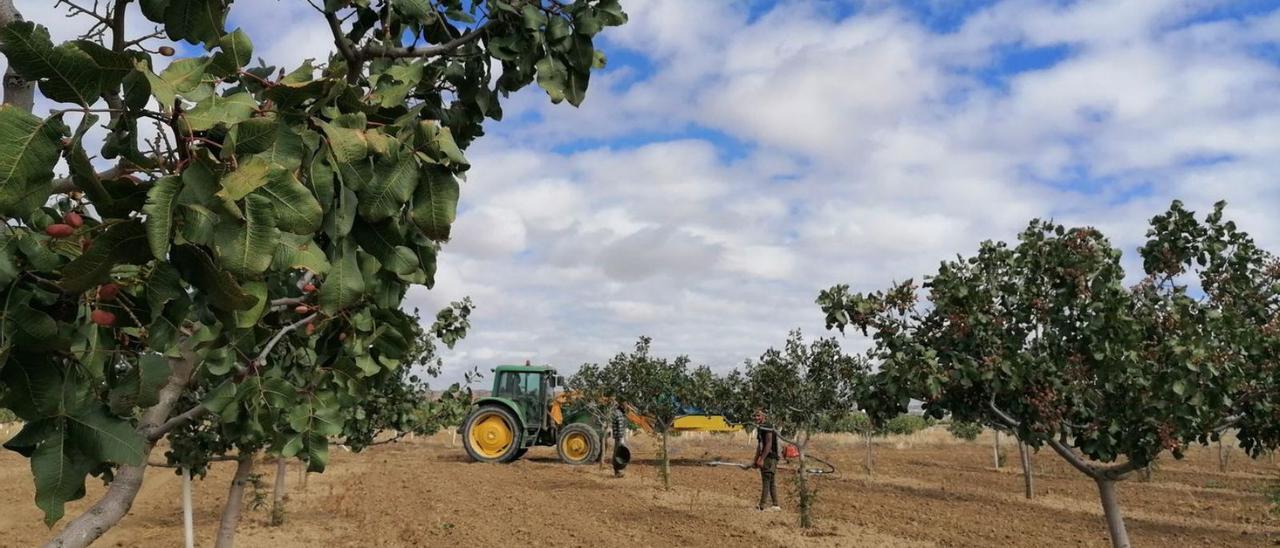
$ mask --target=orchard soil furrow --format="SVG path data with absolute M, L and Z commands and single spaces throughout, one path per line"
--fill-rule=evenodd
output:
M 335 447 L 328 473 L 308 475 L 303 486 L 297 464 L 289 465 L 287 523 L 276 528 L 268 525 L 273 466 L 267 458 L 259 462 L 261 506 L 249 505 L 238 536 L 238 546 L 284 548 L 319 546 L 477 546 L 518 544 L 536 546 L 872 546 L 903 547 L 936 546 L 1109 546 L 1094 485 L 1046 450 L 1033 456 L 1038 497 L 1024 500 L 1015 445 L 1005 444 L 1006 466 L 994 470 L 990 437 L 960 443 L 936 428 L 917 435 L 876 440 L 872 476 L 863 469 L 864 445 L 852 436 L 819 436 L 810 451 L 836 464 L 839 474 L 818 478 L 817 527 L 806 532 L 798 528 L 790 482 L 794 474 L 785 470 L 779 476 L 784 512 L 757 513 L 758 473 L 731 467 L 705 467 L 706 460 L 749 461 L 753 442 L 748 436 L 687 435 L 673 439 L 672 490 L 660 489 L 652 440 L 642 436 L 630 439 L 637 459 L 622 479 L 595 465 L 575 467 L 558 463 L 551 448 L 535 448 L 522 460 L 506 466 L 469 463 L 448 433 L 376 447 L 357 455 Z M 1280 517 L 1273 513 L 1268 496 L 1280 478 L 1280 470 L 1267 459 L 1252 461 L 1237 450 L 1231 452 L 1226 473 L 1218 471 L 1217 448 L 1192 450 L 1183 461 L 1161 461 L 1150 481 L 1124 481 L 1120 493 L 1135 546 L 1263 546 L 1280 544 Z M 153 469 L 130 515 L 99 542 L 103 546 L 169 547 L 181 545 L 180 479 L 169 469 Z M 0 496 L 0 546 L 34 546 L 50 537 L 35 506 L 26 461 L 7 451 L 0 454 L 0 475 L 24 478 Z M 195 520 L 198 547 L 211 545 L 233 465 L 217 462 L 208 477 L 195 483 Z M 88 498 L 69 505 L 68 516 L 83 510 L 104 488 L 91 483 Z

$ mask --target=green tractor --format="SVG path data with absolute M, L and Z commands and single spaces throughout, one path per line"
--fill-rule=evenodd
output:
M 594 462 L 601 456 L 603 434 L 588 412 L 582 411 L 566 417 L 563 413 L 567 403 L 574 397 L 572 393 L 555 393 L 556 388 L 564 386 L 564 381 L 551 366 L 505 365 L 496 367 L 491 396 L 478 400 L 460 427 L 466 453 L 478 462 L 510 462 L 522 457 L 531 446 L 555 446 L 560 459 L 568 464 L 584 464 Z

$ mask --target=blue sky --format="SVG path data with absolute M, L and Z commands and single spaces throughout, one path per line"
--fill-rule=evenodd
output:
M 984 1 L 942 0 L 831 2 L 622 0 L 631 21 L 603 35 L 609 66 L 596 74 L 582 108 L 551 104 L 536 86 L 515 94 L 504 103 L 505 118 L 467 152 L 474 166 L 462 191 L 462 213 L 441 259 L 436 288 L 412 290 L 408 305 L 428 311 L 467 295 L 477 303 L 472 334 L 448 354 L 444 383 L 471 368 L 528 360 L 558 365 L 564 373 L 628 349 L 639 335 L 650 335 L 659 354 L 683 354 L 722 371 L 783 342 L 789 328 L 826 336 L 814 298 L 819 290 L 840 282 L 865 291 L 928 273 L 941 260 L 974 250 L 984 238 L 1011 239 L 1035 216 L 1098 227 L 1126 252 L 1141 244 L 1146 220 L 1178 197 L 1200 211 L 1225 198 L 1230 216 L 1273 251 L 1280 245 L 1280 1 L 1230 0 Z M 326 26 L 302 1 L 235 3 L 229 27 L 243 26 L 256 40 L 256 54 L 281 67 L 328 57 L 333 45 Z M 17 0 L 25 16 L 49 24 L 56 39 L 77 33 L 47 1 Z M 851 352 L 865 347 L 866 340 L 851 335 L 842 341 Z

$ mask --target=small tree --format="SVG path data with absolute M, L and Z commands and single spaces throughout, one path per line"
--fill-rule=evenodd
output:
M 707 403 L 703 398 L 709 385 L 694 379 L 705 379 L 710 371 L 694 374 L 690 369 L 690 360 L 684 355 L 671 360 L 655 357 L 650 354 L 651 338 L 642 336 L 637 342 L 633 352 L 617 354 L 605 367 L 603 373 L 615 385 L 613 397 L 616 401 L 633 406 L 640 415 L 646 418 L 660 440 L 659 457 L 660 461 L 659 474 L 664 489 L 670 489 L 670 464 L 668 439 L 676 418 L 684 414 L 687 407 L 699 407 Z
M 971 442 L 977 439 L 983 430 L 982 424 L 977 422 L 952 420 L 947 426 L 948 432 L 958 439 Z
M 864 361 L 843 353 L 835 338 L 818 339 L 806 345 L 799 330 L 790 332 L 783 350 L 769 349 L 757 361 L 746 364 L 746 386 L 752 406 L 763 409 L 778 431 L 794 436 L 792 442 L 799 451 L 799 470 L 796 476 L 801 527 L 808 528 L 813 525 L 812 510 L 815 497 L 806 466 L 806 451 L 812 434 L 819 431 L 824 417 L 850 408 L 852 392 L 849 380 L 858 378 L 868 370 Z
M 986 241 L 975 257 L 945 262 L 927 282 L 931 307 L 918 310 L 914 284 L 907 282 L 878 293 L 852 295 L 844 285 L 822 292 L 818 300 L 830 325 L 873 331 L 881 367 L 874 381 L 883 402 L 903 404 L 911 397 L 923 400 L 927 412 L 937 417 L 947 412 L 959 420 L 992 420 L 1010 429 L 1033 448 L 1047 445 L 1097 485 L 1114 546 L 1130 545 L 1115 493 L 1116 482 L 1145 467 L 1166 450 L 1179 459 L 1188 443 L 1210 443 L 1226 426 L 1239 426 L 1242 446 L 1255 455 L 1277 443 L 1277 315 L 1280 311 L 1280 266 L 1232 223 L 1222 221 L 1222 203 L 1201 223 L 1176 201 L 1168 212 L 1152 219 L 1147 243 L 1141 248 L 1145 278 L 1134 288 L 1125 287 L 1119 252 L 1095 228 L 1068 228 L 1049 222 L 1033 221 L 1016 246 Z

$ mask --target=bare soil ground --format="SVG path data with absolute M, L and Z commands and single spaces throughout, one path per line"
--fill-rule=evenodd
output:
M 874 475 L 864 472 L 862 442 L 844 435 L 816 439 L 812 451 L 836 463 L 840 474 L 818 478 L 817 527 L 809 532 L 798 529 L 789 472 L 779 476 L 784 512 L 762 514 L 753 510 L 759 474 L 730 467 L 708 467 L 700 463 L 715 459 L 747 462 L 754 446 L 746 436 L 687 435 L 673 441 L 673 488 L 663 492 L 657 479 L 652 441 L 642 436 L 632 439 L 637 460 L 621 480 L 597 466 L 572 467 L 558 463 L 551 448 L 536 448 L 511 465 L 470 464 L 446 434 L 377 447 L 358 455 L 335 449 L 329 472 L 308 477 L 303 487 L 297 465 L 290 465 L 287 524 L 269 527 L 267 505 L 246 514 L 238 538 L 239 546 L 285 548 L 320 546 L 478 546 L 517 544 L 537 546 L 1035 546 L 1108 546 L 1094 485 L 1047 450 L 1034 456 L 1038 497 L 1024 500 L 1015 445 L 1004 445 L 1009 464 L 999 471 L 993 469 L 991 438 L 964 444 L 935 429 L 913 436 L 876 440 Z M 1218 472 L 1216 449 L 1193 450 L 1186 460 L 1161 462 L 1151 481 L 1125 481 L 1119 491 L 1135 546 L 1263 546 L 1280 544 L 1280 517 L 1272 514 L 1265 493 L 1280 472 L 1269 460 L 1253 461 L 1233 450 L 1226 473 Z M 103 546 L 171 547 L 181 545 L 180 479 L 170 470 L 153 469 L 130 515 L 98 543 Z M 49 536 L 32 501 L 33 490 L 26 462 L 12 452 L 1 452 L 0 463 L 0 546 L 34 546 Z M 206 480 L 195 482 L 197 545 L 210 546 L 234 464 L 218 463 Z M 274 465 L 262 462 L 262 494 L 269 502 Z M 73 516 L 103 491 L 95 479 L 86 499 L 67 508 Z

